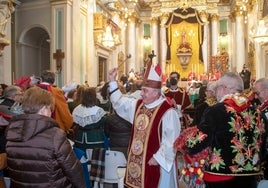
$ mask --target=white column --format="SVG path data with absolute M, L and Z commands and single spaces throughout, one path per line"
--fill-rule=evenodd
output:
M 204 24 L 203 28 L 204 30 L 203 41 L 202 48 L 201 46 L 202 50 L 203 60 L 204 70 L 202 73 L 200 69 L 199 75 L 200 74 L 207 73 L 210 71 L 208 70 L 209 64 L 209 58 L 208 56 L 209 52 L 208 48 L 209 50 L 209 37 L 208 39 L 209 35 L 209 24 L 208 20 L 209 14 L 205 11 L 201 11 L 199 14 L 201 19 Z
M 219 26 L 218 27 L 219 20 L 219 16 L 216 14 L 212 14 L 211 17 L 211 36 L 212 34 L 211 41 L 212 47 L 211 51 L 211 55 L 213 56 L 217 55 L 218 49 L 218 38 L 219 28 L 218 30 Z
M 268 48 L 267 44 L 266 44 L 262 42 L 255 42 L 256 58 L 256 79 L 262 78 L 264 77 L 268 77 L 268 59 L 267 54 Z
M 205 24 L 204 27 L 204 35 L 202 49 L 203 58 L 204 68 L 204 72 L 208 73 L 209 62 L 208 55 L 208 24 Z M 202 74 L 204 73 L 199 73 Z
M 142 56 L 143 58 L 142 52 L 141 54 L 142 49 L 141 51 L 142 45 L 141 46 L 142 42 L 142 38 L 143 38 L 142 32 L 140 27 L 140 23 L 136 18 L 135 30 L 136 36 L 135 49 L 136 55 L 135 60 L 136 58 L 135 66 L 135 68 L 134 66 L 136 72 L 140 72 L 141 67 L 143 63 Z
M 255 61 L 256 69 L 256 79 L 261 78 L 263 74 L 261 73 L 264 72 L 262 67 L 261 69 L 262 60 L 261 62 L 263 56 L 262 55 L 262 48 L 260 43 L 255 42 L 255 51 L 256 49 L 255 53 L 256 59 L 255 58 L 256 63 Z
M 155 18 L 152 18 L 151 22 L 152 34 L 152 49 L 156 55 L 156 57 L 154 57 L 152 63 L 153 61 L 153 64 L 159 63 L 160 57 L 159 59 L 160 54 L 159 47 L 159 41 L 158 43 L 159 38 L 158 25 L 159 22 L 157 17 L 153 17 Z
M 128 45 L 126 54 L 131 54 L 131 58 L 128 61 L 128 63 L 126 67 L 126 73 L 127 73 L 132 69 L 130 68 L 135 68 L 136 58 L 136 52 L 135 43 L 136 45 L 135 23 L 136 18 L 133 16 L 129 18 L 128 23 L 128 29 L 127 38 L 128 36 L 127 45 Z
M 241 72 L 242 69 L 244 64 L 245 64 L 245 37 L 244 28 L 245 30 L 244 23 L 244 18 L 243 13 L 241 13 L 240 11 L 236 13 L 236 17 L 235 20 L 236 24 L 235 33 L 236 38 L 235 43 L 236 55 L 235 59 L 236 69 L 237 72 Z
M 234 41 L 236 41 L 236 34 L 235 36 L 236 27 L 235 18 L 233 17 L 231 17 L 231 24 L 232 36 L 230 33 L 230 36 L 231 40 L 229 40 L 234 42 L 230 42 L 229 50 L 229 70 L 233 72 L 236 71 L 236 50 L 235 45 L 236 45 Z M 231 52 L 230 50 L 231 48 L 232 50 Z
M 160 57 L 160 61 L 161 67 L 163 74 L 166 74 L 166 69 L 165 71 L 166 66 L 166 62 L 167 48 L 166 31 L 166 29 L 165 24 L 168 18 L 168 14 L 165 14 L 160 17 L 161 20 L 160 25 L 160 54 L 159 52 Z
M 86 78 L 90 86 L 91 85 L 97 85 L 99 81 L 98 79 L 99 73 L 99 68 L 98 63 L 99 61 L 97 53 L 97 49 L 95 46 L 94 39 L 94 35 L 92 34 L 94 29 L 94 13 L 95 13 L 93 9 L 95 9 L 96 4 L 95 0 L 90 0 L 88 1 L 87 2 L 87 16 L 86 20 L 87 26 L 85 26 L 86 28 L 86 34 L 85 38 L 86 42 L 86 50 L 85 69 L 84 75 L 86 81 Z M 95 7 L 92 9 L 90 9 L 90 7 Z

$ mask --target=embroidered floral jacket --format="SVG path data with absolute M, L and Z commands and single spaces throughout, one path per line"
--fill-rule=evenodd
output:
M 263 145 L 262 152 L 263 160 L 262 158 L 263 164 L 264 178 L 267 179 L 268 179 L 268 100 L 266 100 L 259 108 L 259 109 L 261 112 L 263 120 L 265 124 L 265 134 L 263 136 Z
M 261 154 L 262 136 L 264 132 L 264 125 L 261 119 L 261 115 L 260 111 L 255 109 L 251 106 L 249 100 L 245 97 L 238 94 L 226 96 L 222 102 L 210 107 L 205 111 L 198 127 L 200 131 L 187 141 L 187 152 L 190 154 L 195 154 L 208 147 L 210 148 L 209 160 L 207 161 L 206 168 L 206 172 L 217 175 L 252 175 L 260 173 L 260 162 Z

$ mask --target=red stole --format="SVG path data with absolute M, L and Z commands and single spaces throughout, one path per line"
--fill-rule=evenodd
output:
M 171 108 L 171 105 L 166 101 L 156 107 L 152 109 L 147 109 L 144 105 L 141 100 L 138 100 L 134 123 L 132 129 L 131 141 L 129 147 L 126 176 L 125 179 L 125 183 L 127 186 L 139 188 L 154 188 L 158 187 L 160 176 L 160 166 L 149 166 L 148 162 L 151 158 L 158 150 L 160 146 L 161 138 L 162 124 L 161 120 L 163 115 L 167 110 Z
M 183 110 L 189 108 L 191 106 L 191 102 L 189 96 L 182 88 L 178 88 L 178 91 L 173 91 L 167 90 L 169 91 L 165 92 L 165 96 L 171 98 L 169 99 L 173 99 L 177 102 L 175 103 L 181 105 L 181 109 Z

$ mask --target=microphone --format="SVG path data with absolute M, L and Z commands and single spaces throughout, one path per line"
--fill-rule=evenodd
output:
M 131 54 L 129 54 L 125 57 L 127 58 L 121 62 L 118 66 L 118 68 L 124 64 L 127 60 L 131 58 Z

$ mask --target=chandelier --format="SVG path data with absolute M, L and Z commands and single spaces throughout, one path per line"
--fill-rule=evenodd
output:
M 104 47 L 111 50 L 111 49 L 115 49 L 115 47 L 121 44 L 122 44 L 121 39 L 121 30 L 119 26 L 112 20 L 108 18 L 102 13 L 94 13 L 94 40 L 95 44 L 100 45 L 98 46 Z
M 105 33 L 103 34 L 102 43 L 105 47 L 109 47 L 110 48 L 114 47 L 115 43 L 115 42 L 114 38 L 112 34 L 111 27 L 108 25 L 105 30 Z

